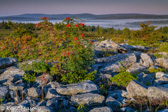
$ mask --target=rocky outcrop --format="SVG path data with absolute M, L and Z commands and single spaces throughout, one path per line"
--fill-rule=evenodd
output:
M 102 105 L 102 104 L 105 99 L 106 98 L 102 95 L 97 94 L 93 93 L 86 93 L 84 94 L 74 95 L 71 97 L 72 105 L 80 105 L 81 104 L 86 106 L 101 105 Z
M 99 91 L 99 87 L 91 81 L 90 80 L 86 80 L 84 81 L 83 81 L 79 83 L 70 84 L 62 86 L 56 88 L 56 90 L 59 94 L 66 95 L 74 95 L 79 93 L 94 92 L 98 92 Z
M 118 72 L 122 69 L 120 68 L 123 67 L 125 68 L 130 66 L 134 64 L 135 62 L 136 64 L 137 59 L 135 54 L 133 53 L 127 53 L 123 54 L 120 54 L 112 56 L 105 58 L 100 58 L 96 60 L 96 63 L 104 63 L 106 64 L 105 67 L 100 69 L 100 72 L 106 73 L 107 72 Z
M 168 68 L 168 59 L 161 58 L 157 58 L 156 61 L 157 62 L 156 65 L 166 68 Z

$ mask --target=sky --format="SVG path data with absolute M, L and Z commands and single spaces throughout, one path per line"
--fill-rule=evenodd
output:
M 52 14 L 77 14 L 82 13 L 101 14 L 109 14 L 128 13 L 132 13 L 151 14 L 168 14 L 168 0 L 0 0 L 0 16 L 6 16 L 23 14 L 28 13 L 35 14 L 33 13 Z

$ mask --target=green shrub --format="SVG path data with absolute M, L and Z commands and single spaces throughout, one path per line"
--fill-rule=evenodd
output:
M 137 78 L 137 76 L 133 75 L 133 74 L 128 72 L 124 70 L 123 69 L 120 73 L 111 78 L 111 81 L 116 83 L 118 86 L 122 86 L 126 87 L 129 83 L 130 81 L 134 79 L 135 81 Z
M 25 71 L 32 71 L 38 73 L 43 73 L 49 71 L 51 66 L 45 62 L 41 61 L 35 62 L 35 61 L 31 64 L 25 64 L 20 67 L 22 69 Z
M 160 51 L 163 52 L 167 52 L 168 54 L 168 42 L 162 42 L 159 48 Z
M 22 78 L 28 82 L 26 83 L 33 82 L 34 82 L 36 78 L 35 73 L 33 74 L 25 73 L 23 77 Z
M 147 70 L 149 71 L 147 72 L 151 73 L 164 72 L 166 72 L 166 69 L 162 68 L 156 68 L 158 69 L 152 68 Z
M 62 76 L 61 80 L 64 82 L 69 83 L 73 83 L 80 82 L 84 80 L 94 80 L 95 74 L 98 72 L 96 71 L 88 73 L 86 73 L 87 71 L 86 70 L 82 70 L 77 72 L 72 72 L 66 73 L 66 74 Z

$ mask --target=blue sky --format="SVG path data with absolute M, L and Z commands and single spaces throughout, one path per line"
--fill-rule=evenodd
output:
M 67 13 L 74 14 L 83 13 L 102 14 L 107 14 L 126 13 L 134 13 L 153 14 L 168 14 L 168 0 L 1 0 L 0 3 L 0 16 L 16 15 L 20 14 L 31 13 L 35 13 L 54 14 L 62 14 Z

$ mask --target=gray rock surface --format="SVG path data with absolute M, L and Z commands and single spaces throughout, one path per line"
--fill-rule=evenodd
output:
M 60 97 L 61 97 L 60 94 L 59 96 L 55 89 L 51 88 L 50 88 L 47 93 L 46 98 L 47 99 L 55 98 Z
M 149 55 L 145 53 L 141 53 L 141 64 L 147 67 L 149 67 L 153 65 L 154 65 L 154 63 L 152 59 Z
M 41 93 L 41 89 L 32 87 L 28 89 L 27 88 L 28 94 L 28 96 L 35 98 L 40 97 Z
M 146 86 L 139 82 L 135 80 L 132 80 L 128 85 L 126 88 L 129 95 L 133 97 L 136 96 L 147 96 L 147 86 Z
M 135 54 L 133 53 L 127 53 L 123 54 L 120 54 L 104 58 L 101 58 L 97 59 L 97 62 L 100 63 L 104 63 L 106 64 L 105 67 L 100 69 L 100 72 L 106 73 L 107 72 L 119 72 L 121 68 L 122 67 L 126 68 L 134 64 L 135 62 L 136 64 L 137 59 Z
M 156 61 L 157 62 L 156 65 L 166 68 L 168 68 L 168 59 L 161 58 L 157 58 Z
M 116 111 L 120 108 L 121 104 L 120 102 L 115 99 L 110 95 L 108 95 L 105 103 L 106 103 L 106 105 L 110 107 L 115 111 Z
M 87 106 L 100 105 L 102 104 L 105 98 L 103 95 L 101 95 L 93 93 L 87 93 L 83 94 L 75 95 L 71 96 L 72 105 L 77 105 L 82 104 Z
M 14 66 L 7 68 L 0 76 L 0 82 L 4 83 L 5 82 L 8 80 L 12 81 L 16 81 L 20 79 L 21 79 L 21 78 L 24 74 L 25 72 L 22 70 Z
M 0 98 L 4 98 L 3 99 L 7 96 L 9 92 L 9 88 L 7 86 L 3 86 L 1 87 L 0 88 Z
M 147 93 L 147 95 L 150 99 L 152 97 L 156 99 L 167 98 L 168 98 L 168 89 L 163 87 L 149 87 Z
M 56 89 L 57 92 L 62 95 L 74 95 L 79 93 L 94 92 L 98 92 L 99 91 L 99 87 L 91 81 L 90 80 L 87 80 L 83 81 L 79 83 L 69 84 L 62 86 L 61 86 L 57 88 Z
M 149 74 L 146 74 L 143 72 L 137 75 L 138 77 L 138 81 L 141 82 L 146 85 L 152 85 L 154 80 L 154 77 Z
M 5 68 L 9 66 L 13 65 L 17 62 L 19 61 L 15 58 L 9 57 L 5 57 L 7 58 L 0 58 L 0 68 Z
M 94 108 L 88 112 L 113 112 L 113 111 L 110 107 L 106 106 L 107 107 L 98 107 Z
M 133 65 L 128 69 L 127 70 L 128 72 L 133 73 L 137 73 L 145 71 L 147 71 L 147 68 L 145 66 L 141 65 L 139 64 L 141 63 L 136 63 Z

